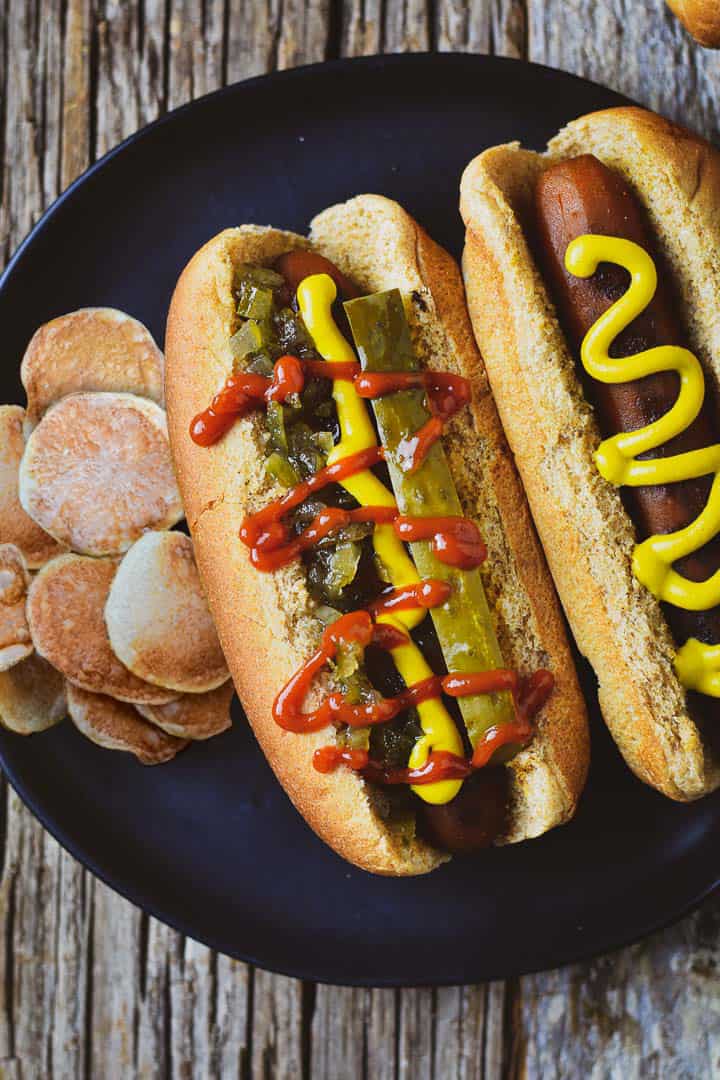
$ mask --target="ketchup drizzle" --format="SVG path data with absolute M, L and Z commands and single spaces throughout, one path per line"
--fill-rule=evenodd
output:
M 289 563 L 302 552 L 334 531 L 354 522 L 392 523 L 399 538 L 406 541 L 431 540 L 435 555 L 448 565 L 467 570 L 479 566 L 487 556 L 487 549 L 475 524 L 468 519 L 459 516 L 418 518 L 400 515 L 396 507 L 359 507 L 349 511 L 333 508 L 322 510 L 300 536 L 291 539 L 282 518 L 312 494 L 328 484 L 345 479 L 378 463 L 384 455 L 380 447 L 373 447 L 344 458 L 291 488 L 286 494 L 256 513 L 245 517 L 240 530 L 240 538 L 250 549 L 251 562 L 260 571 L 271 572 Z
M 385 591 L 367 607 L 374 618 L 381 614 L 416 608 L 431 608 L 442 605 L 449 598 L 451 591 L 451 585 L 446 582 L 434 579 L 425 579 L 420 582 L 397 588 L 392 588 Z
M 398 459 L 404 471 L 413 472 L 419 468 L 433 444 L 442 436 L 444 425 L 471 400 L 470 382 L 463 377 L 443 372 L 425 370 L 405 372 L 363 372 L 354 379 L 355 389 L 360 397 L 373 399 L 402 390 L 417 388 L 425 390 L 431 416 L 417 432 L 402 439 L 397 448 Z
M 313 758 L 313 767 L 322 774 L 332 772 L 341 764 L 361 773 L 367 781 L 390 785 L 410 784 L 419 785 L 453 779 L 465 779 L 474 771 L 487 765 L 497 750 L 507 744 L 526 745 L 534 733 L 532 719 L 546 701 L 554 687 L 554 678 L 551 672 L 541 669 L 522 682 L 515 671 L 499 669 L 465 676 L 450 675 L 440 680 L 442 689 L 451 696 L 511 690 L 515 704 L 516 720 L 510 724 L 490 728 L 476 746 L 472 758 L 468 759 L 447 751 L 432 751 L 424 765 L 418 768 L 388 768 L 370 759 L 368 751 L 329 746 L 316 749 Z
M 427 540 L 431 540 L 433 552 L 439 560 L 449 565 L 466 570 L 478 567 L 487 557 L 487 548 L 476 525 L 471 520 L 461 516 L 429 517 L 413 517 L 398 514 L 394 521 L 394 528 L 400 539 L 409 542 Z
M 446 751 L 432 751 L 422 768 L 388 768 L 370 759 L 368 751 L 328 746 L 316 750 L 312 761 L 316 770 L 327 774 L 342 764 L 362 774 L 365 779 L 382 784 L 424 784 L 446 779 L 463 779 L 488 763 L 498 748 L 510 743 L 524 745 L 533 736 L 532 718 L 551 694 L 555 680 L 549 671 L 539 670 L 522 682 L 516 672 L 503 669 L 462 675 L 432 676 L 412 685 L 395 696 L 352 705 L 337 693 L 328 694 L 316 709 L 304 713 L 302 706 L 315 678 L 342 645 L 355 645 L 363 651 L 370 643 L 390 651 L 407 642 L 409 636 L 392 624 L 374 621 L 378 616 L 417 607 L 432 608 L 447 602 L 452 587 L 445 581 L 431 579 L 386 591 L 365 610 L 350 612 L 325 629 L 319 648 L 278 693 L 273 706 L 273 718 L 283 729 L 298 733 L 318 731 L 331 724 L 363 727 L 387 722 L 406 709 L 444 693 L 454 696 L 510 691 L 515 707 L 515 722 L 488 729 L 469 760 Z M 442 372 L 363 372 L 356 362 L 330 363 L 284 355 L 275 362 L 272 378 L 248 372 L 231 375 L 207 408 L 193 418 L 189 435 L 197 445 L 209 446 L 218 441 L 239 418 L 274 401 L 283 402 L 303 391 L 306 377 L 352 381 L 360 397 L 371 399 L 407 389 L 424 389 L 431 416 L 418 431 L 400 441 L 396 452 L 404 471 L 415 472 L 443 431 L 444 424 L 471 400 L 470 384 L 465 378 Z M 299 536 L 291 537 L 282 519 L 315 492 L 378 464 L 384 456 L 382 447 L 371 447 L 326 467 L 244 521 L 239 536 L 250 549 L 250 559 L 258 570 L 272 571 L 288 563 L 329 534 L 354 522 L 392 523 L 398 537 L 407 542 L 430 540 L 437 559 L 461 569 L 476 568 L 488 555 L 476 524 L 463 517 L 416 518 L 400 514 L 395 507 L 328 508 L 319 513 Z
M 395 696 L 357 704 L 350 704 L 339 693 L 329 693 L 318 708 L 307 712 L 302 712 L 302 705 L 313 680 L 325 664 L 335 657 L 339 644 L 357 644 L 362 650 L 372 642 L 382 648 L 392 649 L 407 641 L 407 636 L 393 627 L 383 625 L 375 626 L 369 611 L 360 610 L 344 615 L 324 631 L 320 647 L 293 676 L 277 696 L 273 705 L 273 716 L 277 724 L 284 729 L 295 733 L 306 733 L 320 730 L 330 724 L 345 724 L 352 727 L 363 727 L 387 722 L 406 709 L 437 696 L 441 693 L 441 680 L 439 676 L 433 676 L 414 684 Z
M 366 399 L 377 398 L 403 389 L 422 388 L 426 391 L 430 418 L 416 433 L 401 440 L 397 450 L 399 462 L 405 471 L 412 472 L 418 468 L 434 443 L 442 436 L 444 424 L 470 401 L 470 383 L 463 377 L 435 371 L 403 372 L 362 372 L 358 363 L 303 360 L 286 354 L 276 361 L 272 378 L 252 373 L 239 373 L 231 375 L 208 407 L 193 418 L 190 427 L 191 438 L 200 446 L 210 446 L 221 438 L 238 418 L 273 401 L 284 402 L 292 395 L 302 393 L 306 377 L 352 381 L 359 395 Z

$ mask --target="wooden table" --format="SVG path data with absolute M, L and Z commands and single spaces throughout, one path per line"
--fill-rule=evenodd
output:
M 437 990 L 356 990 L 318 986 L 268 974 L 220 956 L 154 921 L 91 877 L 49 837 L 5 784 L 4 860 L 0 893 L 0 1076 L 81 1078 L 273 1076 L 383 1080 L 488 1077 L 702 1077 L 720 1073 L 720 896 L 676 926 L 639 945 L 595 962 L 504 983 Z M 197 95 L 258 73 L 343 55 L 429 49 L 489 52 L 532 59 L 596 79 L 720 141 L 720 57 L 692 44 L 659 0 L 343 0 L 0 0 L 0 103 L 4 158 L 0 233 L 7 258 L 46 206 L 90 162 L 143 124 Z

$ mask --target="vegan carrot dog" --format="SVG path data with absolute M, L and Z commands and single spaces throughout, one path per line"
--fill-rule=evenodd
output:
M 371 872 L 400 875 L 428 872 L 453 853 L 535 836 L 571 817 L 584 782 L 588 753 L 586 719 L 556 601 L 472 338 L 458 268 L 397 204 L 377 196 L 362 196 L 324 211 L 312 221 L 310 238 L 252 225 L 224 231 L 196 254 L 180 278 L 170 307 L 166 343 L 166 395 L 171 443 L 201 576 L 238 692 L 263 750 L 290 797 L 315 831 L 344 857 Z
M 464 267 L 471 317 L 499 408 L 568 617 L 580 647 L 596 669 L 605 717 L 629 765 L 644 780 L 677 800 L 697 798 L 720 784 L 718 715 L 720 691 L 720 444 L 717 405 L 720 341 L 717 333 L 720 286 L 720 156 L 707 143 L 641 109 L 627 108 L 593 114 L 568 125 L 540 156 L 511 144 L 486 151 L 468 165 L 461 184 L 461 207 L 467 230 Z M 504 312 L 499 328 L 491 320 L 501 306 Z

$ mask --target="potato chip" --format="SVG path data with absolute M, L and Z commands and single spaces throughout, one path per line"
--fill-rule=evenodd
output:
M 65 554 L 47 564 L 31 583 L 27 604 L 28 621 L 33 642 L 37 651 L 65 675 L 69 682 L 88 691 L 110 695 L 123 701 L 162 704 L 175 699 L 177 694 L 143 681 L 126 669 L 111 649 L 104 622 L 103 613 L 117 565 L 115 560 L 104 560 Z
M 5 671 L 30 655 L 33 650 L 26 614 L 26 599 L 30 578 L 23 556 L 19 548 L 12 544 L 0 544 L 0 671 Z
M 58 723 L 66 714 L 66 700 L 65 681 L 60 673 L 35 653 L 8 670 L 0 673 L 0 722 L 6 728 L 17 733 L 27 735 L 43 731 Z
M 18 490 L 20 464 L 25 448 L 23 429 L 25 410 L 16 405 L 0 405 L 0 543 L 11 543 L 20 548 L 30 569 L 37 569 L 50 559 L 66 550 L 65 546 L 59 543 L 39 526 L 25 512 L 20 504 Z
M 34 427 L 51 404 L 70 394 L 87 391 L 126 392 L 149 398 L 163 405 L 164 356 L 145 326 L 127 314 L 112 308 L 85 308 L 58 317 L 40 327 L 31 339 L 22 361 L 21 378 L 28 397 L 27 420 L 29 428 Z
M 83 393 L 65 397 L 48 411 L 28 439 L 20 467 L 19 494 L 22 507 L 43 529 L 78 553 L 100 556 L 123 552 L 148 529 L 167 529 L 184 515 L 172 467 L 164 410 L 151 401 L 128 394 L 108 393 Z
M 105 610 L 105 619 L 112 648 L 125 665 L 139 677 L 151 683 L 178 691 L 196 693 L 214 689 L 230 677 L 203 591 L 194 558 L 191 540 L 181 532 L 148 533 L 135 543 L 122 560 L 110 590 Z
M 200 694 L 185 694 L 173 702 L 160 706 L 137 705 L 137 710 L 143 717 L 171 735 L 192 740 L 202 740 L 210 738 L 228 729 L 231 725 L 230 706 L 234 692 L 233 684 L 229 681 L 214 690 Z
M 147 765 L 161 764 L 170 760 L 187 745 L 187 741 L 175 738 L 144 720 L 131 705 L 100 694 L 91 693 L 68 684 L 67 689 L 69 715 L 78 730 L 89 739 L 105 749 L 126 751 L 134 754 L 141 763 Z

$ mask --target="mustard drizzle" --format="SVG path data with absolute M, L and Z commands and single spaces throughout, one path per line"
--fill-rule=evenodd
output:
M 302 317 L 320 355 L 329 363 L 356 361 L 355 353 L 336 325 L 332 315 L 332 306 L 338 292 L 330 275 L 316 274 L 307 277 L 298 285 L 297 298 Z M 328 466 L 378 443 L 364 400 L 358 395 L 351 380 L 334 379 L 333 393 L 342 437 L 328 456 Z M 440 698 L 432 698 L 416 706 L 424 735 L 417 740 L 409 757 L 409 768 L 421 768 L 426 762 L 431 750 L 444 750 L 463 757 L 464 748 L 456 725 Z M 385 568 L 394 587 L 400 587 L 420 581 L 414 564 L 391 524 L 379 524 L 374 527 L 373 542 L 377 557 Z M 363 506 L 397 506 L 394 496 L 369 469 L 340 481 L 343 487 Z M 392 650 L 390 655 L 407 686 L 434 675 L 420 650 L 410 638 L 407 643 Z M 413 785 L 412 790 L 426 802 L 437 805 L 449 802 L 460 790 L 463 780 L 444 780 L 424 785 Z M 428 614 L 424 608 L 414 608 L 394 614 L 383 613 L 376 619 L 403 631 L 412 630 Z
M 674 483 L 715 473 L 707 503 L 696 519 L 684 528 L 668 534 L 655 534 L 633 548 L 632 567 L 635 577 L 660 600 L 686 610 L 703 611 L 720 604 L 720 569 L 703 582 L 690 581 L 673 569 L 672 563 L 700 549 L 720 532 L 720 444 L 659 459 L 636 461 L 638 455 L 654 450 L 686 430 L 701 411 L 705 392 L 704 372 L 695 354 L 675 344 L 658 346 L 629 357 L 612 359 L 608 353 L 615 338 L 652 302 L 657 286 L 657 272 L 651 256 L 633 241 L 615 237 L 584 235 L 569 243 L 564 261 L 568 271 L 578 277 L 590 277 L 603 261 L 624 267 L 632 275 L 628 291 L 604 313 L 588 331 L 581 346 L 581 363 L 590 376 L 605 384 L 617 384 L 672 370 L 680 377 L 680 391 L 674 404 L 662 417 L 647 426 L 602 440 L 594 456 L 599 473 L 613 485 L 639 486 Z M 679 649 L 673 665 L 683 686 L 710 696 L 720 697 L 720 645 L 707 645 L 692 637 Z

